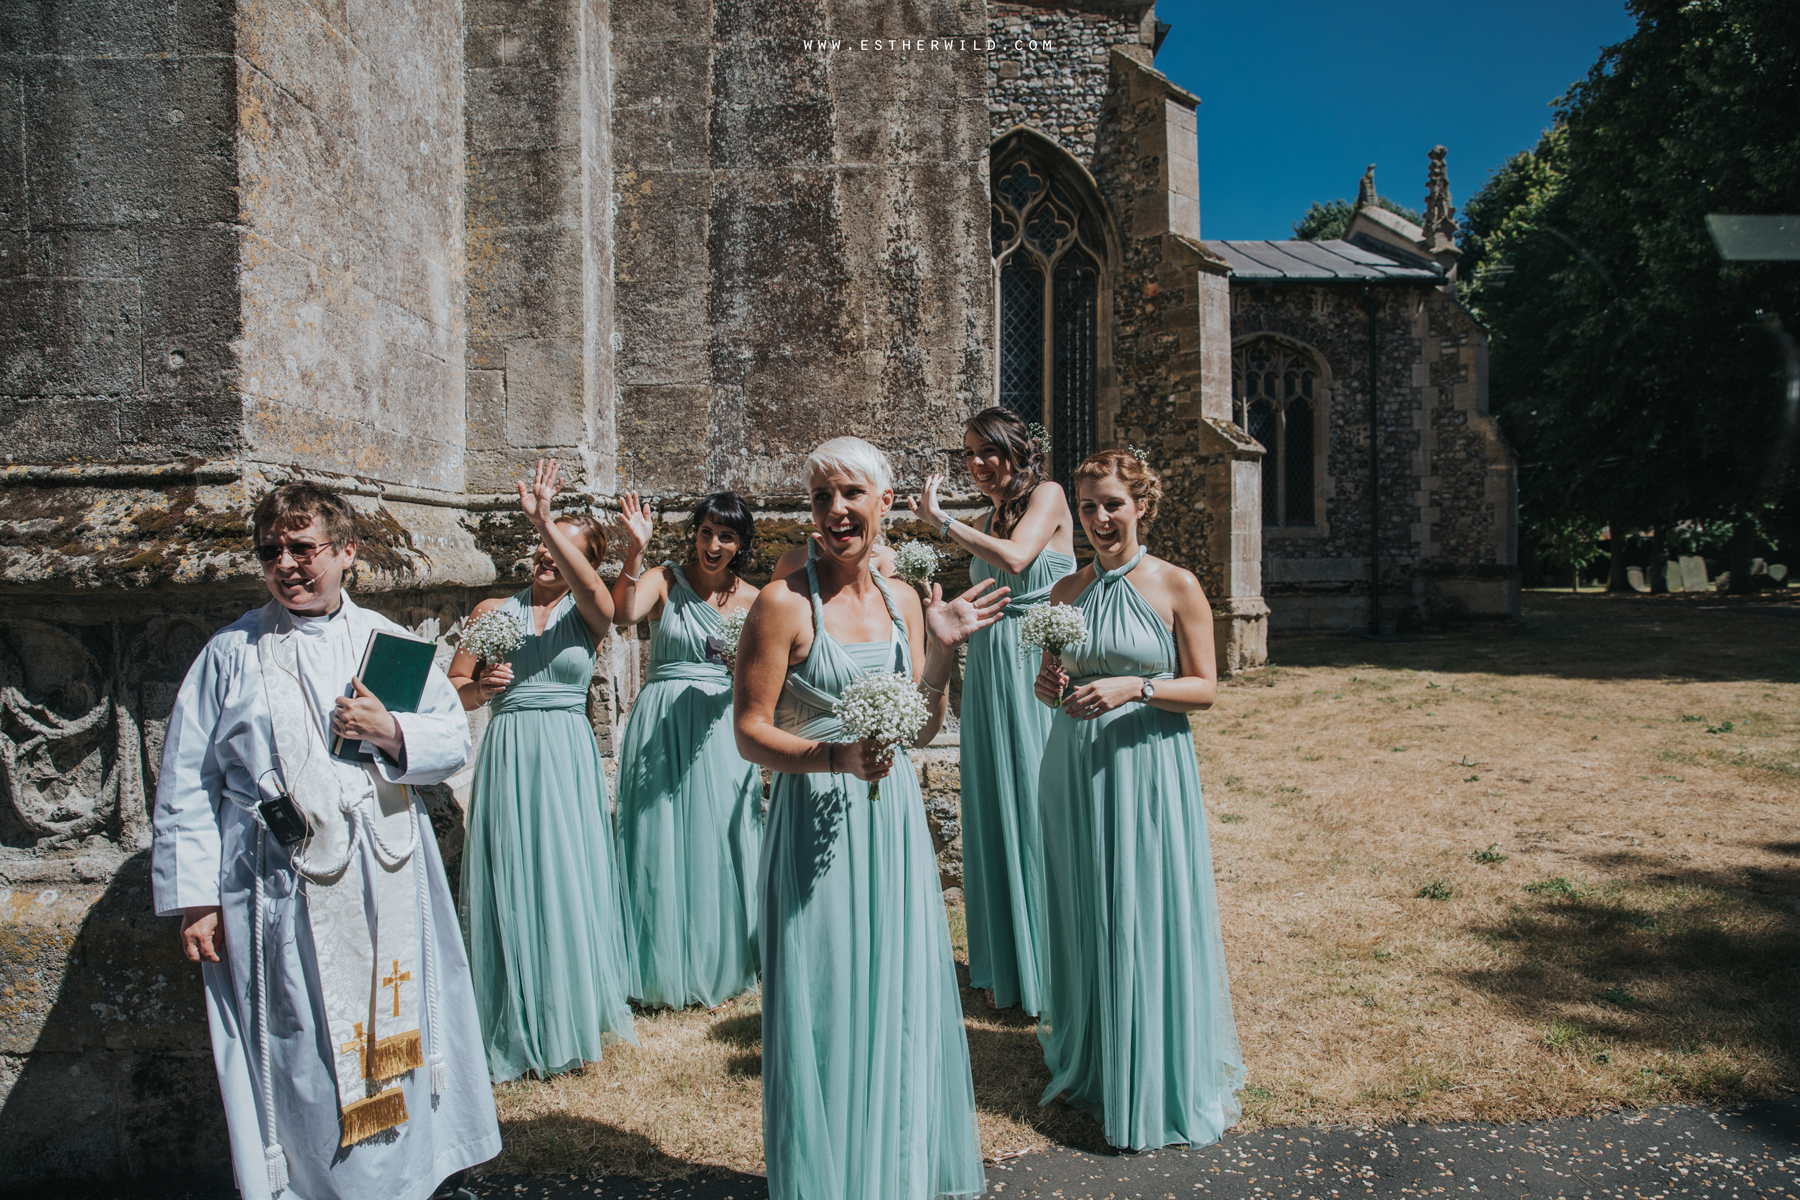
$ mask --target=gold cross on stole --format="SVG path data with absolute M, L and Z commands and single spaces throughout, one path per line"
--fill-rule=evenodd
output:
M 353 1049 L 359 1053 L 360 1073 L 362 1078 L 368 1078 L 369 1043 L 371 1039 L 364 1034 L 364 1024 L 356 1023 L 354 1027 L 354 1040 L 340 1044 L 340 1053 L 346 1053 Z
M 381 980 L 381 988 L 392 987 L 394 992 L 392 1017 L 400 1017 L 400 982 L 412 980 L 410 972 L 400 972 L 398 961 L 393 959 L 393 972 L 388 978 Z

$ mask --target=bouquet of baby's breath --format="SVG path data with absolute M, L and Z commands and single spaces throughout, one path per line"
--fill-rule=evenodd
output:
M 708 637 L 708 657 L 715 657 L 730 671 L 735 669 L 735 662 L 741 637 L 749 610 L 743 607 L 721 614 L 719 631 Z
M 939 568 L 942 553 L 939 548 L 927 542 L 915 540 L 900 544 L 895 551 L 896 575 L 908 583 L 922 587 L 927 586 Z
M 474 656 L 482 664 L 495 664 L 503 661 L 524 643 L 526 631 L 524 625 L 515 615 L 503 609 L 495 609 L 471 622 L 463 632 L 460 648 Z
M 1066 649 L 1086 643 L 1087 633 L 1081 611 L 1073 605 L 1058 603 L 1043 603 L 1027 608 L 1021 621 L 1020 636 L 1023 649 L 1027 655 L 1039 651 L 1048 651 L 1053 658 L 1059 658 Z
M 846 688 L 834 709 L 847 738 L 858 741 L 868 739 L 890 748 L 912 745 L 930 715 L 925 700 L 910 676 L 898 672 L 871 671 L 860 676 Z M 879 795 L 879 780 L 869 784 L 868 797 L 873 802 Z

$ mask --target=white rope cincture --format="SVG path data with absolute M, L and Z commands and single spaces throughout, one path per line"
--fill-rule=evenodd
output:
M 423 855 L 414 855 L 414 874 L 420 903 L 426 992 L 426 1012 L 430 1051 L 429 1058 L 429 1074 L 431 1094 L 435 1098 L 447 1090 L 447 1064 L 443 1054 L 438 1019 L 438 984 L 431 895 L 428 876 L 423 864 Z M 422 834 L 417 822 L 429 819 L 421 811 L 415 810 L 413 826 L 414 847 Z
M 254 924 L 253 952 L 256 977 L 255 1033 L 260 1061 L 265 1155 L 269 1187 L 272 1194 L 278 1194 L 287 1188 L 289 1180 L 287 1159 L 276 1135 L 276 1121 L 272 1075 L 272 1057 L 269 1043 L 267 1013 L 266 912 L 264 879 L 267 831 L 259 826 L 255 883 L 253 920 Z

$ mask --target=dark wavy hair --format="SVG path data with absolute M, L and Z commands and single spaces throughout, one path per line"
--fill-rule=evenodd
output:
M 754 542 L 755 522 L 749 505 L 736 491 L 725 490 L 707 495 L 699 500 L 692 511 L 689 523 L 691 537 L 697 535 L 704 520 L 737 532 L 741 547 L 728 564 L 728 570 L 741 577 L 749 570 L 754 560 Z
M 993 537 L 1004 537 L 1024 515 L 1037 486 L 1050 479 L 1044 447 L 1032 436 L 1028 427 L 1016 414 L 1005 408 L 993 407 L 978 413 L 964 422 L 964 428 L 1004 451 L 1012 469 L 1012 478 L 996 506 L 996 512 L 989 531 Z

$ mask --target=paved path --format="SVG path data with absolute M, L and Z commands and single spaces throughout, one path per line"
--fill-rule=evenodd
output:
M 1397 1197 L 1555 1197 L 1646 1200 L 1800 1200 L 1800 1097 L 1719 1111 L 1677 1106 L 1603 1117 L 1516 1124 L 1411 1125 L 1371 1129 L 1296 1128 L 1235 1135 L 1200 1151 L 1170 1150 L 1134 1155 L 1097 1155 L 1069 1150 L 1027 1155 L 987 1168 L 991 1195 L 998 1200 L 1033 1197 L 1067 1200 L 1154 1200 L 1199 1196 L 1252 1200 L 1349 1200 Z M 769 1195 L 762 1177 L 734 1174 L 663 1180 L 488 1176 L 470 1188 L 482 1200 L 761 1200 Z
M 1514 1124 L 1407 1125 L 1373 1129 L 1293 1128 L 1234 1135 L 1200 1151 L 1168 1150 L 1145 1154 L 1097 1155 L 1066 1149 L 1027 1155 L 987 1168 L 993 1200 L 1042 1197 L 1057 1200 L 1178 1200 L 1189 1196 L 1242 1200 L 1384 1200 L 1405 1197 L 1560 1197 L 1616 1200 L 1800 1200 L 1800 1097 L 1720 1111 L 1678 1106 L 1604 1117 Z M 467 1185 L 482 1200 L 768 1200 L 765 1179 L 733 1172 L 667 1179 L 489 1175 Z M 170 1191 L 147 1186 L 112 1189 L 58 1188 L 6 1193 L 35 1200 L 170 1196 Z M 189 1193 L 184 1200 L 235 1200 L 235 1194 Z

